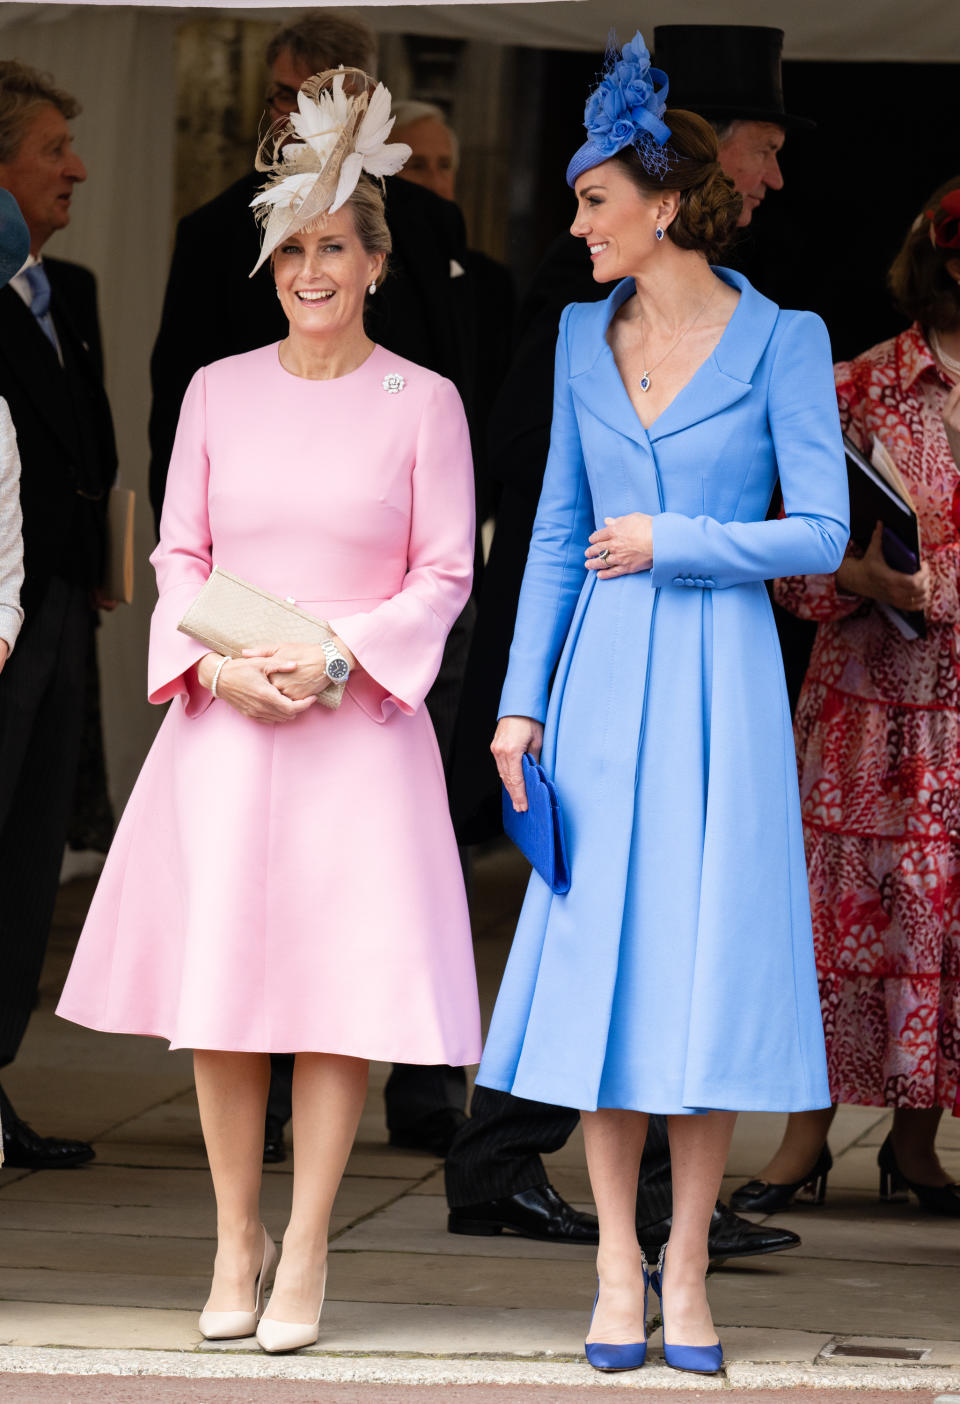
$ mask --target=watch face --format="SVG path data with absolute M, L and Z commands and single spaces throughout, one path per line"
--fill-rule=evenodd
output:
M 343 657 L 337 656 L 328 660 L 326 672 L 329 678 L 336 683 L 344 682 L 348 679 L 350 671 L 348 663 Z

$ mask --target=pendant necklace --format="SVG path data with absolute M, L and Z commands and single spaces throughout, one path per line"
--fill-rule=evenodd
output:
M 651 386 L 651 379 L 652 371 L 658 368 L 692 329 L 711 301 L 717 289 L 717 285 L 720 280 L 715 278 L 715 285 L 704 303 L 687 326 L 659 360 L 643 372 L 639 385 L 642 392 L 647 393 Z M 641 353 L 644 364 L 646 364 L 646 358 L 643 331 L 643 317 L 641 313 L 640 320 Z
M 945 370 L 955 378 L 960 379 L 960 360 L 955 359 L 944 351 L 937 330 L 931 330 L 929 339 L 931 348 Z

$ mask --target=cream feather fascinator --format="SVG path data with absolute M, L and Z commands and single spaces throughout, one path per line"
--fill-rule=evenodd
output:
M 412 153 L 407 144 L 386 142 L 394 123 L 391 94 L 380 82 L 370 91 L 371 80 L 360 69 L 342 68 L 317 74 L 306 80 L 298 92 L 298 111 L 273 126 L 257 152 L 256 169 L 267 174 L 268 180 L 250 205 L 264 230 L 261 251 L 251 277 L 286 237 L 339 210 L 353 193 L 363 172 L 377 178 L 397 173 Z

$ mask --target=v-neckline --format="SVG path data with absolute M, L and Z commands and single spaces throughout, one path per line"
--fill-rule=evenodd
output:
M 645 425 L 629 392 L 612 348 L 608 339 L 608 334 L 615 317 L 630 298 L 637 295 L 634 284 L 634 291 L 620 301 L 613 310 L 603 332 L 603 345 L 613 364 L 622 391 L 640 428 L 649 437 L 659 423 L 700 376 L 706 366 L 716 360 L 717 354 L 744 302 L 742 289 L 733 288 L 738 294 L 738 300 L 716 344 L 685 382 L 649 424 Z M 728 286 L 732 286 L 714 272 L 715 277 Z

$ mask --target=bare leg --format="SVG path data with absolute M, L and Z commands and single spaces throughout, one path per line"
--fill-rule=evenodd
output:
M 334 1055 L 301 1052 L 296 1055 L 293 1083 L 294 1180 L 291 1217 L 284 1236 L 282 1255 L 265 1317 L 288 1323 L 311 1323 L 316 1320 L 323 1292 L 330 1213 L 355 1136 L 366 1095 L 369 1066 L 365 1060 Z
M 759 1174 L 758 1178 L 773 1184 L 791 1184 L 797 1182 L 812 1169 L 826 1141 L 836 1110 L 836 1105 L 827 1108 L 789 1114 L 782 1141 L 769 1162 Z
M 217 1248 L 212 1286 L 206 1308 L 212 1311 L 252 1311 L 254 1307 L 254 1283 L 261 1264 L 263 1247 L 259 1204 L 263 1146 L 263 1124 L 269 1080 L 269 1057 L 263 1054 L 195 1050 L 194 1069 L 201 1123 L 217 1204 Z
M 673 1187 L 673 1218 L 667 1250 L 663 1284 L 664 1297 L 663 1316 L 666 1323 L 664 1338 L 674 1345 L 706 1346 L 715 1344 L 717 1339 L 706 1295 L 705 1277 L 708 1265 L 708 1234 L 736 1120 L 736 1112 L 713 1111 L 700 1115 L 676 1115 L 668 1117 Z
M 943 1108 L 920 1109 L 898 1108 L 894 1112 L 892 1134 L 893 1148 L 897 1163 L 904 1176 L 918 1184 L 934 1186 L 942 1186 L 952 1182 L 936 1154 L 935 1142 Z
M 600 1234 L 597 1262 L 600 1293 L 587 1341 L 611 1344 L 637 1344 L 645 1338 L 644 1305 L 641 1250 L 636 1235 L 636 1204 L 640 1162 L 648 1123 L 647 1114 L 614 1108 L 582 1113 L 588 1171 L 599 1220 Z

